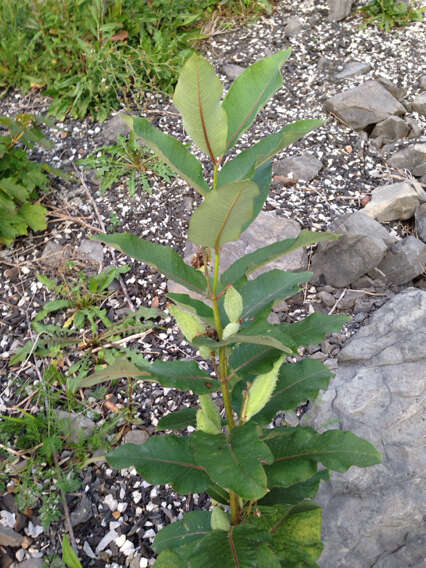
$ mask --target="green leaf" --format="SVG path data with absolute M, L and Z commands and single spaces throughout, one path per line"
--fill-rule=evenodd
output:
M 20 208 L 18 212 L 19 216 L 24 219 L 30 228 L 34 231 L 38 231 L 45 230 L 47 227 L 46 216 L 48 212 L 46 208 L 39 204 L 24 203 Z
M 220 434 L 222 427 L 221 419 L 218 408 L 215 402 L 211 399 L 210 395 L 200 395 L 200 408 L 197 412 L 196 418 L 197 422 L 197 430 L 205 432 L 209 434 Z
M 248 400 L 246 409 L 242 418 L 246 421 L 250 420 L 255 415 L 268 403 L 274 390 L 278 378 L 278 374 L 285 357 L 281 356 L 273 365 L 272 369 L 266 373 L 257 376 L 248 390 Z
M 213 311 L 210 307 L 201 301 L 193 298 L 187 294 L 175 293 L 168 293 L 167 296 L 176 303 L 178 304 L 191 313 L 195 314 L 201 319 L 209 325 L 213 326 L 215 321 Z
M 229 516 L 221 507 L 215 506 L 212 511 L 211 518 L 211 530 L 220 530 L 227 531 L 230 529 L 231 525 L 230 521 Z
M 259 188 L 260 194 L 254 199 L 253 206 L 253 213 L 251 219 L 242 227 L 244 232 L 257 217 L 261 211 L 269 194 L 272 177 L 272 162 L 269 161 L 264 164 L 255 170 L 254 175 L 250 178 Z
M 276 360 L 281 356 L 281 352 L 277 349 L 273 349 L 267 346 L 261 345 L 241 344 L 236 347 L 231 354 L 229 362 L 232 370 L 230 378 L 235 385 L 234 376 L 237 375 L 246 376 L 250 374 L 259 374 L 268 372 L 272 367 Z
M 256 527 L 251 527 L 244 524 L 234 526 L 227 532 L 222 530 L 212 531 L 201 540 L 197 544 L 192 554 L 189 559 L 188 568 L 217 568 L 219 563 L 221 568 L 267 568 L 275 568 L 276 564 L 260 564 L 260 560 L 265 557 L 262 554 L 263 550 L 272 539 L 268 532 L 260 530 Z
M 177 388 L 181 390 L 191 390 L 193 393 L 201 395 L 220 390 L 220 383 L 217 378 L 212 378 L 207 372 L 200 369 L 196 361 L 165 361 L 157 360 L 151 364 L 145 360 L 142 356 L 132 353 L 132 360 L 140 370 L 147 371 L 151 373 L 153 379 L 162 385 L 171 388 Z
M 211 532 L 211 513 L 208 511 L 193 511 L 185 514 L 183 520 L 175 521 L 161 530 L 157 535 L 153 543 L 154 551 L 158 554 L 168 549 L 173 550 L 187 544 L 196 542 Z
M 6 193 L 6 195 L 18 201 L 23 202 L 29 198 L 29 192 L 27 188 L 22 185 L 17 183 L 14 179 L 10 177 L 11 178 L 4 178 L 0 179 L 0 190 Z
M 186 562 L 175 552 L 171 550 L 164 550 L 158 557 L 154 565 L 157 568 L 186 568 Z
M 314 504 L 307 503 L 296 506 L 280 505 L 272 507 L 263 506 L 259 507 L 260 517 L 250 520 L 250 525 L 259 529 L 269 531 L 273 538 L 272 549 L 284 568 L 312 568 L 317 567 L 316 562 L 321 554 L 323 547 L 321 540 L 321 508 Z
M 310 131 L 324 124 L 324 121 L 315 119 L 306 119 L 288 125 L 277 133 L 264 138 L 254 145 L 244 150 L 233 159 L 227 162 L 219 172 L 218 181 L 218 187 L 240 180 L 247 179 L 251 179 L 256 168 L 264 164 L 276 154 L 288 146 L 301 138 Z
M 296 273 L 285 272 L 281 270 L 275 269 L 259 276 L 254 280 L 249 281 L 242 286 L 240 290 L 243 300 L 243 307 L 242 320 L 253 319 L 261 310 L 279 300 L 282 300 L 295 294 L 299 291 L 299 284 L 307 281 L 311 278 L 312 273 L 308 271 Z
M 136 353 L 130 352 L 126 354 L 132 359 L 131 361 L 125 357 L 117 357 L 112 364 L 91 374 L 76 381 L 74 389 L 86 388 L 111 380 L 124 377 L 141 377 L 146 380 L 158 382 L 163 386 L 170 388 L 176 388 L 182 390 L 191 390 L 196 394 L 204 394 L 219 390 L 220 385 L 217 379 L 211 378 L 207 372 L 200 370 L 195 361 L 164 361 L 158 360 L 151 364 Z
M 227 340 L 217 341 L 207 337 L 200 337 L 194 338 L 193 344 L 201 347 L 205 346 L 212 350 L 216 350 L 221 347 L 235 344 L 244 343 L 256 345 L 261 345 L 273 348 L 289 354 L 293 353 L 295 344 L 289 336 L 280 331 L 278 327 L 266 324 L 262 327 L 261 325 L 254 326 L 250 329 L 246 328 L 241 332 L 230 336 Z
M 62 557 L 63 561 L 67 566 L 69 568 L 83 568 L 81 563 L 73 549 L 66 534 L 64 535 L 62 541 Z
M 98 240 L 109 245 L 125 254 L 145 263 L 151 266 L 169 278 L 195 292 L 203 294 L 207 291 L 207 283 L 204 276 L 196 269 L 186 264 L 174 249 L 170 247 L 153 243 L 149 241 L 141 239 L 135 235 L 128 233 L 116 233 L 108 235 L 104 234 L 91 236 L 92 240 Z
M 225 151 L 228 128 L 228 120 L 227 115 L 221 104 L 223 87 L 210 63 L 197 54 L 193 54 L 185 64 L 180 74 L 173 99 L 176 106 L 182 115 L 185 129 L 200 149 L 208 155 L 214 164 L 218 156 L 222 156 Z
M 243 301 L 241 296 L 239 292 L 231 285 L 226 291 L 224 299 L 224 309 L 227 316 L 230 322 L 237 322 L 241 316 L 243 309 Z
M 265 471 L 262 466 L 263 463 L 271 463 L 272 456 L 266 444 L 259 440 L 255 425 L 249 424 L 233 428 L 228 438 L 225 434 L 212 435 L 197 431 L 192 437 L 192 442 L 197 462 L 204 467 L 211 479 L 222 487 L 235 491 L 238 495 L 245 499 L 259 499 L 267 492 Z
M 227 242 L 238 239 L 245 224 L 251 220 L 253 212 L 253 200 L 260 193 L 257 185 L 249 180 L 226 185 L 208 194 L 199 208 L 195 210 L 191 218 L 188 237 L 192 242 L 218 250 Z
M 216 484 L 210 484 L 206 491 L 212 500 L 214 500 L 225 505 L 229 505 L 230 499 L 229 493 L 223 488 Z
M 272 487 L 270 491 L 259 501 L 259 505 L 293 504 L 295 505 L 308 499 L 312 499 L 316 496 L 321 481 L 328 481 L 330 477 L 328 470 L 320 470 L 313 476 L 305 481 L 286 487 Z
M 330 315 L 319 313 L 315 313 L 308 316 L 303 320 L 290 324 L 285 322 L 280 324 L 280 328 L 293 338 L 293 339 L 298 346 L 306 346 L 320 343 L 325 338 L 328 333 L 340 331 L 344 324 L 352 318 L 342 314 Z
M 148 441 L 141 445 L 125 444 L 115 449 L 107 455 L 107 461 L 112 466 L 120 469 L 134 466 L 140 475 L 150 483 L 155 484 L 163 484 L 170 483 L 177 492 L 184 494 L 202 492 L 206 490 L 210 482 L 203 466 L 199 465 L 194 456 L 190 437 L 178 437 L 174 435 L 152 436 Z
M 334 471 L 345 472 L 353 465 L 365 467 L 380 463 L 381 456 L 371 443 L 354 435 L 353 433 L 339 430 L 330 430 L 320 434 L 308 427 L 299 427 L 295 428 L 287 428 L 274 431 L 274 436 L 265 440 L 274 455 L 274 463 L 269 467 L 268 476 L 274 471 L 284 467 L 292 468 L 292 463 L 301 459 L 310 461 L 321 462 L 325 467 Z
M 152 126 L 150 122 L 143 118 L 126 116 L 123 117 L 139 138 L 143 139 L 149 148 L 173 170 L 186 181 L 203 196 L 211 190 L 203 177 L 202 165 L 189 151 L 182 143 L 173 137 L 164 133 Z
M 223 340 L 227 340 L 230 337 L 234 335 L 238 332 L 240 328 L 240 324 L 237 322 L 231 322 L 227 324 L 223 330 L 222 337 Z
M 228 122 L 227 151 L 231 149 L 243 132 L 247 130 L 253 122 L 258 112 L 281 86 L 283 82 L 280 69 L 290 55 L 291 49 L 281 51 L 271 56 L 263 58 L 250 66 L 234 81 L 223 102 L 223 106 L 228 116 Z
M 316 233 L 306 230 L 302 230 L 296 238 L 285 239 L 266 246 L 244 256 L 235 262 L 222 274 L 221 279 L 223 286 L 234 284 L 242 277 L 251 273 L 274 260 L 299 248 L 307 246 L 316 243 L 339 238 L 339 235 L 327 232 Z
M 91 374 L 91 375 L 77 379 L 74 385 L 75 391 L 81 388 L 88 388 L 99 384 L 103 382 L 126 377 L 126 378 L 130 378 L 142 376 L 148 380 L 153 380 L 151 374 L 146 371 L 142 371 L 133 363 L 125 357 L 116 357 L 112 364 Z
M 286 363 L 280 368 L 276 387 L 269 401 L 264 407 L 254 418 L 255 422 L 266 424 L 270 423 L 277 412 L 296 408 L 302 402 L 316 398 L 318 394 L 319 390 L 326 390 L 330 380 L 333 376 L 327 366 L 315 359 L 308 358 L 295 363 Z
M 180 430 L 185 429 L 189 426 L 196 427 L 196 418 L 197 408 L 193 407 L 194 408 L 184 408 L 180 410 L 170 413 L 160 419 L 157 425 L 157 431 L 162 430 Z
M 179 327 L 187 341 L 191 342 L 196 335 L 202 335 L 205 331 L 205 327 L 197 316 L 189 313 L 183 310 L 176 305 L 169 304 L 168 309 L 169 313 L 174 317 Z

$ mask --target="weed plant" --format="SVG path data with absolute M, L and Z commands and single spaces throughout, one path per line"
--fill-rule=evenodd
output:
M 135 138 L 134 133 L 130 133 L 129 137 L 118 136 L 116 145 L 98 147 L 93 153 L 86 158 L 78 161 L 78 163 L 88 168 L 94 169 L 101 182 L 100 190 L 102 194 L 118 181 L 122 181 L 126 184 L 130 197 L 135 194 L 138 187 L 142 186 L 147 193 L 151 194 L 150 178 L 157 176 L 170 183 L 175 174 L 167 165 L 160 161 L 150 150 L 143 146 Z
M 10 245 L 18 236 L 26 235 L 29 227 L 36 232 L 47 228 L 46 218 L 47 210 L 39 203 L 42 192 L 48 190 L 50 183 L 49 174 L 64 176 L 61 172 L 45 163 L 39 163 L 30 159 L 26 150 L 36 146 L 49 147 L 49 143 L 40 129 L 41 120 L 29 114 L 20 114 L 14 119 L 4 116 L 0 116 L 0 244 Z
M 402 27 L 416 21 L 423 21 L 426 7 L 420 8 L 417 2 L 404 1 L 396 0 L 374 0 L 359 9 L 364 19 L 364 27 L 375 23 L 379 29 L 389 32 L 395 27 Z
M 195 360 L 149 362 L 135 351 L 116 358 L 113 364 L 82 380 L 77 386 L 88 387 L 119 377 L 138 377 L 199 395 L 200 406 L 167 414 L 159 422 L 157 429 L 182 432 L 153 436 L 143 445 L 125 444 L 107 455 L 108 464 L 118 468 L 134 467 L 151 484 L 169 484 L 181 494 L 206 492 L 212 500 L 212 511 L 193 511 L 160 531 L 154 540 L 158 568 L 285 567 L 316 566 L 321 552 L 321 508 L 313 501 L 321 481 L 329 479 L 329 471 L 345 472 L 351 466 L 365 467 L 379 463 L 381 456 L 369 442 L 339 429 L 319 433 L 307 426 L 273 426 L 276 413 L 294 409 L 327 388 L 333 373 L 318 360 L 307 358 L 294 363 L 300 346 L 320 343 L 330 331 L 338 331 L 348 317 L 315 313 L 296 323 L 269 324 L 268 317 L 274 304 L 298 292 L 300 284 L 309 281 L 311 272 L 289 273 L 273 269 L 249 280 L 249 275 L 275 259 L 301 246 L 337 238 L 334 234 L 302 231 L 298 237 L 277 242 L 243 256 L 221 274 L 220 267 L 223 244 L 235 240 L 255 220 L 268 195 L 271 178 L 271 157 L 323 123 L 319 120 L 303 120 L 290 124 L 226 161 L 225 157 L 275 91 L 283 84 L 280 69 L 290 54 L 285 50 L 252 64 L 234 82 L 222 101 L 223 88 L 211 64 L 195 54 L 187 61 L 179 77 L 173 101 L 181 113 L 186 131 L 211 161 L 213 180 L 204 180 L 202 165 L 181 142 L 153 127 L 145 118 L 126 118 L 136 134 L 204 198 L 193 214 L 189 224 L 189 239 L 199 247 L 197 267 L 186 263 L 173 249 L 123 232 L 93 237 L 149 265 L 186 288 L 188 293 L 169 293 L 170 311 L 186 338 L 206 361 L 202 370 Z M 196 431 L 184 432 L 190 424 Z
M 86 376 L 94 366 L 114 361 L 117 356 L 128 351 L 123 342 L 127 336 L 137 337 L 159 325 L 155 322 L 163 315 L 158 309 L 142 307 L 116 321 L 108 318 L 107 309 L 101 306 L 114 292 L 108 288 L 115 279 L 130 269 L 127 265 L 109 270 L 90 277 L 81 271 L 75 271 L 73 263 L 69 262 L 67 268 L 70 274 L 63 273 L 63 281 L 59 282 L 44 275 L 36 276 L 53 296 L 52 300 L 47 301 L 32 320 L 31 327 L 37 335 L 17 350 L 10 360 L 10 365 L 14 366 L 33 356 L 52 359 L 63 367 L 65 359 L 70 361 L 64 377 L 64 387 L 66 396 L 74 396 L 76 383 Z
M 139 103 L 143 100 L 143 91 L 159 89 L 169 93 L 176 81 L 177 72 L 191 52 L 193 44 L 202 37 L 199 27 L 211 17 L 218 5 L 222 6 L 222 16 L 235 17 L 242 9 L 247 13 L 259 13 L 266 3 L 253 0 L 229 0 L 223 3 L 216 0 L 148 0 L 0 0 L 0 89 L 19 88 L 25 92 L 31 89 L 43 89 L 53 100 L 50 111 L 62 120 L 67 113 L 76 118 L 83 118 L 88 112 L 95 120 L 102 121 L 123 101 Z

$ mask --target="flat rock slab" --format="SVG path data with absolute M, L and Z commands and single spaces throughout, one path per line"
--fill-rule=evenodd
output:
M 349 430 L 371 441 L 383 456 L 382 464 L 364 469 L 353 467 L 343 474 L 334 473 L 330 482 L 322 484 L 316 500 L 323 506 L 323 533 L 325 548 L 318 564 L 324 568 L 364 568 L 378 565 L 382 568 L 423 567 L 424 555 L 424 516 L 426 455 L 424 451 L 424 438 L 426 434 L 425 411 L 426 357 L 426 291 L 411 288 L 397 295 L 373 314 L 369 323 L 359 331 L 340 352 L 337 372 L 328 389 L 306 416 L 305 420 L 317 429 L 334 428 Z
M 245 232 L 241 235 L 239 240 L 225 244 L 222 250 L 221 259 L 221 273 L 225 270 L 239 258 L 258 249 L 280 240 L 297 237 L 301 230 L 300 226 L 296 221 L 287 219 L 270 212 L 261 212 L 256 219 Z M 307 257 L 305 249 L 298 249 L 281 257 L 253 273 L 253 278 L 271 269 L 279 269 L 294 272 L 305 270 L 307 266 Z M 188 240 L 185 247 L 184 258 L 186 263 L 190 264 L 193 257 L 200 248 Z M 176 283 L 168 280 L 168 292 L 183 293 L 189 293 L 187 289 Z
M 409 219 L 413 216 L 416 209 L 422 199 L 426 199 L 426 194 L 417 183 L 416 185 L 410 182 L 399 182 L 401 183 L 392 184 L 379 187 L 373 190 L 371 194 L 371 201 L 367 203 L 363 210 L 363 214 L 367 215 L 374 218 L 380 222 L 388 222 L 396 220 L 405 220 Z
M 325 109 L 333 114 L 351 128 L 356 130 L 360 130 L 384 120 L 393 115 L 400 116 L 405 114 L 405 109 L 399 101 L 379 82 L 375 80 L 370 80 L 359 86 L 347 90 L 328 99 L 325 103 Z

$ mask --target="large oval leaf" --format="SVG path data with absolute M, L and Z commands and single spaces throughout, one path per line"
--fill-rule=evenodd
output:
M 277 91 L 283 82 L 280 69 L 292 51 L 288 49 L 260 60 L 248 67 L 233 83 L 224 100 L 223 105 L 228 117 L 227 151 L 232 148 L 242 133 L 250 127 L 259 111 L 266 103 L 273 93 Z
M 193 54 L 188 60 L 181 71 L 175 91 L 173 100 L 182 115 L 185 129 L 192 138 L 198 147 L 208 155 L 213 163 L 216 163 L 216 158 L 223 155 L 225 151 L 228 126 L 228 121 L 226 113 L 221 104 L 221 99 L 223 87 L 211 64 L 199 55 Z
M 107 461 L 111 466 L 122 469 L 133 466 L 144 479 L 153 484 L 163 484 L 170 483 L 178 493 L 186 494 L 205 491 L 211 482 L 203 467 L 199 465 L 194 457 L 189 437 L 178 437 L 174 435 L 152 437 L 142 445 L 125 444 L 115 449 L 107 455 Z
M 259 187 L 252 181 L 243 181 L 226 185 L 208 194 L 202 204 L 194 213 L 191 219 L 188 236 L 191 241 L 202 246 L 206 246 L 218 250 L 227 242 L 238 239 L 247 222 L 252 220 L 254 200 L 259 193 Z
M 271 462 L 272 456 L 266 444 L 259 440 L 256 428 L 252 423 L 236 427 L 230 432 L 229 440 L 225 434 L 212 435 L 197 431 L 191 438 L 197 462 L 205 468 L 210 478 L 222 487 L 233 490 L 244 499 L 259 499 L 267 492 L 266 477 L 262 464 Z

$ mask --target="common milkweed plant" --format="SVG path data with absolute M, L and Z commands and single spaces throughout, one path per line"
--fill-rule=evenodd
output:
M 161 530 L 154 541 L 157 568 L 272 568 L 314 567 L 321 553 L 321 508 L 312 501 L 322 480 L 329 480 L 329 471 L 345 472 L 350 466 L 366 467 L 380 462 L 380 454 L 370 443 L 347 431 L 333 430 L 320 433 L 309 427 L 272 426 L 276 412 L 291 410 L 326 389 L 333 374 L 321 361 L 307 358 L 292 363 L 299 347 L 321 342 L 329 332 L 339 331 L 348 317 L 315 313 L 296 323 L 270 324 L 267 318 L 274 304 L 298 292 L 300 284 L 309 280 L 311 272 L 289 273 L 275 268 L 249 280 L 249 275 L 273 260 L 300 247 L 339 237 L 331 233 L 316 233 L 304 230 L 297 237 L 276 242 L 245 255 L 221 273 L 221 251 L 224 244 L 235 240 L 255 220 L 267 197 L 271 180 L 271 157 L 322 124 L 322 120 L 301 120 L 288 125 L 228 160 L 224 159 L 274 92 L 283 84 L 280 69 L 291 52 L 284 50 L 251 65 L 236 79 L 222 101 L 223 87 L 210 62 L 194 54 L 183 67 L 175 90 L 174 103 L 182 114 L 184 127 L 196 145 L 208 156 L 214 169 L 211 185 L 204 179 L 202 164 L 180 141 L 154 128 L 145 118 L 125 117 L 136 135 L 204 198 L 189 223 L 189 239 L 200 247 L 197 267 L 188 264 L 171 248 L 123 232 L 93 237 L 152 267 L 186 288 L 190 293 L 169 293 L 171 312 L 186 338 L 210 364 L 211 373 L 201 369 L 195 360 L 149 362 L 135 352 L 133 356 L 117 358 L 114 364 L 84 380 L 85 387 L 116 377 L 134 376 L 199 395 L 199 407 L 171 412 L 159 421 L 158 430 L 186 431 L 188 424 L 196 428 L 190 433 L 155 435 L 142 445 L 124 444 L 107 455 L 109 465 L 119 468 L 133 467 L 151 484 L 170 484 L 180 494 L 207 492 L 211 499 L 212 510 L 193 511 Z

